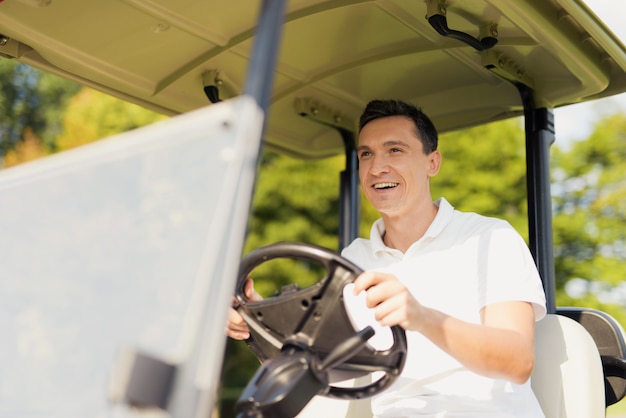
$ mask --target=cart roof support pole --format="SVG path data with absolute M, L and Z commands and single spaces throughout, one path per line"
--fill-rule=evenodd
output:
M 339 218 L 339 251 L 346 247 L 355 239 L 359 236 L 360 212 L 360 195 L 358 165 L 358 159 L 356 149 L 356 141 L 354 132 L 343 129 L 338 129 L 344 142 L 346 158 L 346 169 L 340 173 Z
M 277 58 L 279 50 L 285 12 L 286 0 L 264 0 L 261 5 L 254 43 L 247 74 L 244 93 L 253 97 L 266 114 L 269 106 L 274 79 Z
M 520 84 L 517 87 L 521 95 L 524 106 L 526 145 L 527 189 L 529 231 L 529 247 L 541 276 L 546 296 L 546 304 L 548 313 L 556 313 L 556 291 L 553 246 L 552 209 L 550 182 L 550 161 L 549 157 L 550 147 L 555 140 L 554 117 L 552 109 L 546 108 L 535 108 L 532 89 Z

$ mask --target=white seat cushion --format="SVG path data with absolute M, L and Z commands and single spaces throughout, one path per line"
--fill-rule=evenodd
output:
M 600 356 L 592 338 L 582 326 L 572 319 L 558 315 L 548 315 L 537 323 L 535 335 L 535 365 L 532 377 L 532 387 L 547 418 L 588 418 L 605 417 L 605 405 L 604 382 Z

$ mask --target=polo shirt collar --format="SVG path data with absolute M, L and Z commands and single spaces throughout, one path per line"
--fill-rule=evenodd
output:
M 427 238 L 434 238 L 438 236 L 448 224 L 452 218 L 454 209 L 446 199 L 442 197 L 433 203 L 439 208 L 433 221 L 420 241 Z M 372 226 L 370 234 L 370 240 L 373 251 L 375 255 L 382 255 L 382 253 L 388 253 L 392 254 L 397 253 L 401 253 L 400 251 L 386 246 L 383 241 L 385 230 L 383 219 L 379 218 Z

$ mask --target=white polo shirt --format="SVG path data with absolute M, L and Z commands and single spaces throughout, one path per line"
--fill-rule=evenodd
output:
M 370 240 L 357 239 L 343 251 L 342 255 L 363 269 L 392 273 L 400 279 L 421 304 L 468 322 L 480 324 L 480 309 L 490 304 L 507 301 L 524 301 L 532 303 L 537 321 L 546 314 L 544 291 L 536 267 L 526 244 L 516 231 L 506 221 L 457 211 L 443 198 L 435 202 L 439 207 L 436 217 L 422 238 L 415 242 L 405 253 L 388 247 L 383 242 L 384 224 L 381 218 L 372 225 Z M 404 371 L 392 386 L 372 400 L 372 411 L 378 417 L 544 417 L 528 382 L 522 385 L 481 376 L 468 370 L 418 332 L 407 332 L 408 354 Z

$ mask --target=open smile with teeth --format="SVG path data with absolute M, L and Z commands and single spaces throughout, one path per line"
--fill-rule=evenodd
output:
M 373 188 L 376 189 L 389 189 L 397 187 L 399 184 L 400 183 L 390 182 L 386 182 L 382 183 L 378 183 L 373 185 Z

